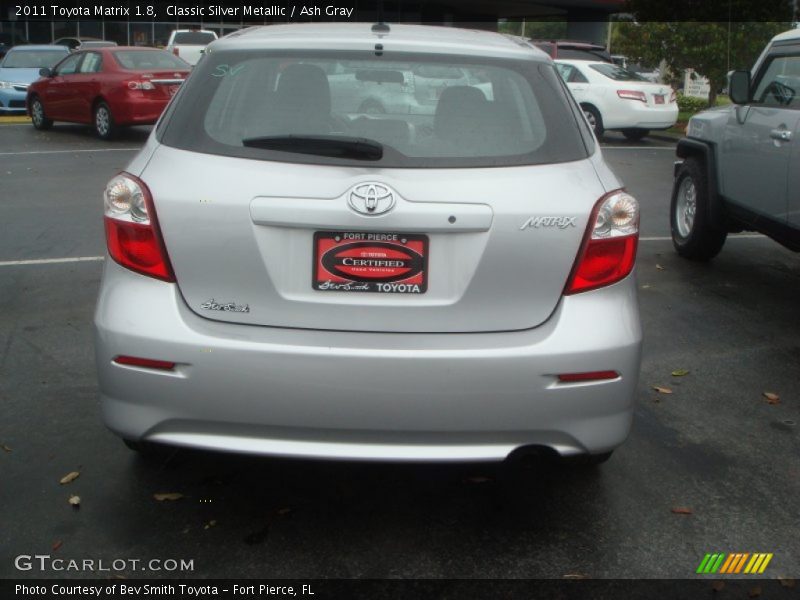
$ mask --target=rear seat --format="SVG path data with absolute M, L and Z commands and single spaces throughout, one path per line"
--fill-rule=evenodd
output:
M 395 119 L 383 119 L 361 116 L 351 123 L 352 133 L 357 136 L 374 140 L 389 145 L 396 149 L 401 150 L 407 148 L 411 142 L 411 134 L 409 125 L 406 121 Z

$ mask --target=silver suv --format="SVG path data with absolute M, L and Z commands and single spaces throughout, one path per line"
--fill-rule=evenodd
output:
M 755 230 L 765 234 L 794 251 L 800 251 L 800 120 L 800 30 L 794 29 L 772 39 L 751 71 L 734 71 L 730 77 L 730 92 L 733 105 L 711 109 L 693 117 L 688 124 L 687 137 L 678 142 L 677 155 L 683 161 L 677 162 L 670 214 L 673 244 L 679 254 L 690 259 L 709 260 L 719 253 L 729 232 Z
M 159 122 L 142 151 L 104 190 L 108 254 L 95 317 L 97 366 L 106 424 L 139 451 L 157 443 L 269 455 L 378 460 L 498 460 L 531 450 L 603 461 L 629 434 L 640 362 L 641 332 L 633 271 L 638 239 L 639 206 L 606 166 L 592 133 L 547 56 L 524 41 L 493 33 L 421 26 L 372 27 L 368 24 L 309 24 L 250 28 L 212 43 Z M 459 85 L 444 85 L 428 114 L 358 112 L 354 103 L 335 104 L 330 78 L 355 67 L 370 84 L 388 83 L 400 95 L 407 74 L 460 72 Z

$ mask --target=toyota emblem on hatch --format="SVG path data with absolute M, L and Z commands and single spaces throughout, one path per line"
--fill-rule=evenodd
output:
M 394 192 L 384 185 L 377 183 L 370 182 L 357 185 L 349 192 L 348 203 L 351 208 L 358 213 L 370 216 L 383 214 L 392 209 L 395 203 L 395 196 Z

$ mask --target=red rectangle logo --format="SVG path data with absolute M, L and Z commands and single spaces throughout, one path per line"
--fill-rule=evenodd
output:
M 315 290 L 329 291 L 421 294 L 427 290 L 427 270 L 428 236 L 419 234 L 354 232 L 316 232 L 314 236 L 314 268 L 312 285 Z

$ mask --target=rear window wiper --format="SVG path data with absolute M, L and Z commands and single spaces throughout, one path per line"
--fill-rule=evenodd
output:
M 294 153 L 317 155 L 335 158 L 378 161 L 383 157 L 383 146 L 374 140 L 343 136 L 317 135 L 283 135 L 246 138 L 242 140 L 243 146 Z

